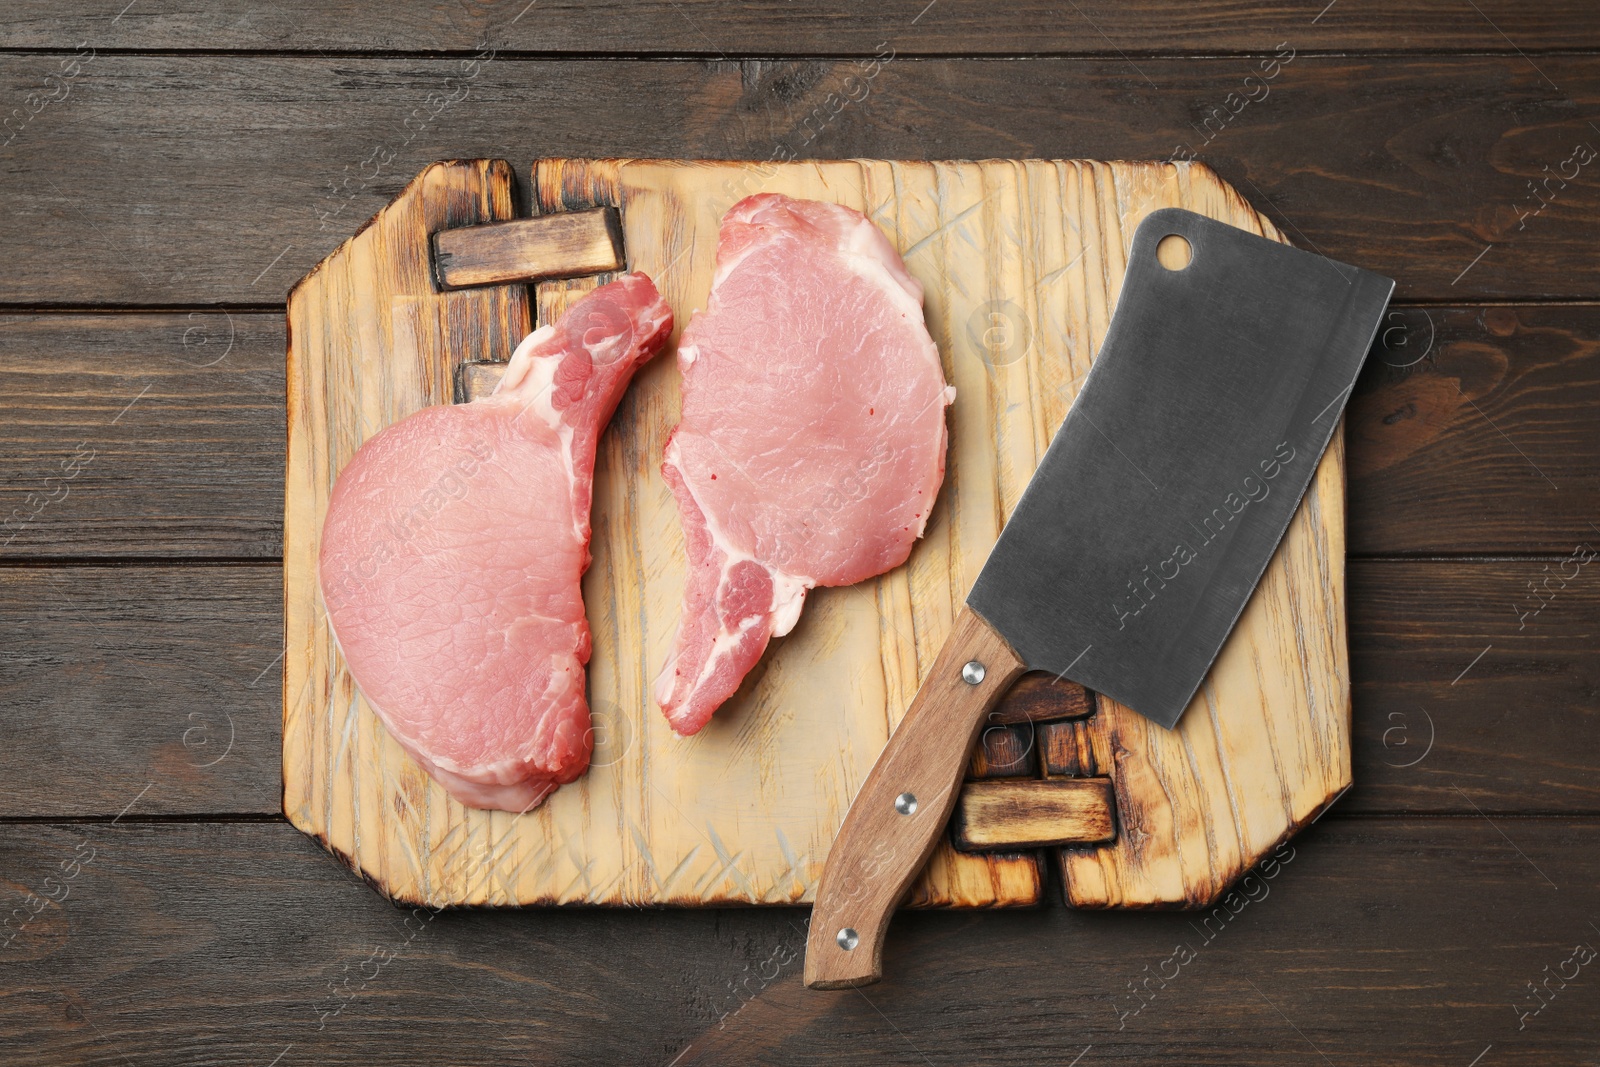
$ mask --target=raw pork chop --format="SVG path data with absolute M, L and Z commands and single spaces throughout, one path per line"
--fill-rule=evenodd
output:
M 656 683 L 656 697 L 677 732 L 693 735 L 737 688 L 770 641 L 795 626 L 809 588 L 854 584 L 899 566 L 923 531 L 943 476 L 946 441 L 944 410 L 955 396 L 944 380 L 938 352 L 922 320 L 922 290 L 885 236 L 859 212 L 837 205 L 761 193 L 738 202 L 723 219 L 709 306 L 686 326 L 678 351 L 683 393 L 682 419 L 667 445 L 663 472 L 680 509 L 690 569 L 675 646 Z
M 518 346 L 495 393 L 468 404 L 425 408 L 375 435 L 352 458 L 334 485 L 323 530 L 319 575 L 330 624 L 353 677 L 394 736 L 451 794 L 470 806 L 523 812 L 586 770 L 592 746 L 584 687 L 591 643 L 579 581 L 589 562 L 590 510 L 596 443 L 635 370 L 659 351 L 671 332 L 672 314 L 646 275 L 634 272 L 586 296 L 555 324 L 533 332 Z

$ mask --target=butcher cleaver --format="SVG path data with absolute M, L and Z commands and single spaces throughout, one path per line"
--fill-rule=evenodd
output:
M 815 897 L 804 977 L 813 988 L 843 988 L 877 981 L 889 916 L 934 847 L 953 807 L 966 761 L 987 713 L 1024 670 L 1046 670 L 1113 698 L 1169 729 L 1177 723 L 1243 610 L 1294 514 L 1333 432 L 1394 288 L 1388 279 L 1176 208 L 1150 214 L 1135 232 L 1122 293 L 1099 356 L 983 568 L 930 672 L 855 799 L 831 850 Z M 1168 252 L 1188 242 L 1188 263 Z

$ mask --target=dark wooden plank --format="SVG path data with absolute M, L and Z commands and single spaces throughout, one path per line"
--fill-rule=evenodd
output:
M 439 231 L 432 238 L 436 284 L 448 290 L 547 278 L 574 277 L 622 269 L 625 263 L 620 217 L 614 208 L 598 208 Z
M 1038 762 L 1036 738 L 1038 728 L 1032 724 L 1006 725 L 995 723 L 983 727 L 965 775 L 971 779 L 1023 778 L 1036 776 L 1038 770 Z
M 284 454 L 284 335 L 281 315 L 206 314 L 18 315 L 0 317 L 0 389 L 8 413 L 0 422 L 0 556 L 73 555 L 276 557 L 281 551 Z
M 1600 542 L 1600 308 L 1503 307 L 1413 308 L 1391 311 L 1386 328 L 1388 340 L 1368 363 L 1347 411 L 1349 550 L 1355 553 L 1495 553 L 1511 550 L 1567 555 L 1578 542 Z
M 283 324 L 279 315 L 216 314 L 20 315 L 0 318 L 0 386 L 14 415 L 0 423 L 0 521 L 0 556 L 277 557 L 281 550 L 283 443 Z M 1564 556 L 1580 541 L 1599 541 L 1600 471 L 1600 306 L 1409 308 L 1393 313 L 1389 345 L 1370 362 L 1348 410 L 1350 549 L 1357 553 L 1541 553 Z M 1015 723 L 1046 714 L 1087 713 L 1076 686 L 1045 694 L 1042 677 L 1024 679 L 996 712 L 995 723 Z
M 306 8 L 232 0 L 202 6 L 143 1 L 118 18 L 122 3 L 68 13 L 41 0 L 16 0 L 7 16 L 8 47 L 71 48 L 86 38 L 104 47 L 143 49 L 403 50 L 473 50 L 488 41 L 507 51 L 639 54 L 781 54 L 868 52 L 888 40 L 906 53 L 1097 54 L 1258 50 L 1290 36 L 1308 49 L 1525 51 L 1595 47 L 1600 41 L 1591 7 L 1579 0 L 1534 5 L 1508 0 L 1478 0 L 1478 12 L 1449 0 L 1413 0 L 1383 5 L 1198 0 L 1194 2 L 1084 0 L 1066 7 L 1025 0 L 998 10 L 980 0 L 888 0 L 868 6 L 832 0 L 797 7 L 782 0 L 608 0 L 541 4 L 523 15 L 526 0 L 394 7 L 374 0 L 349 0 Z
M 0 815 L 116 815 L 144 785 L 155 783 L 137 808 L 142 813 L 275 813 L 281 810 L 281 703 L 282 599 L 279 568 L 190 566 L 182 567 L 0 568 L 0 612 L 6 635 L 0 661 L 0 703 L 5 709 L 5 740 L 0 746 Z
M 1584 116 L 1600 111 L 1600 62 L 1582 55 L 1494 56 L 1348 58 L 1297 53 L 1290 63 L 1249 58 L 821 61 L 796 62 L 360 59 L 98 54 L 63 82 L 58 55 L 14 56 L 0 73 L 0 98 L 21 100 L 42 87 L 51 96 L 0 152 L 0 193 L 8 207 L 9 268 L 0 279 L 0 302 L 142 303 L 272 302 L 433 158 L 502 156 L 523 169 L 535 154 L 768 158 L 784 156 L 1159 158 L 1197 153 L 1304 245 L 1396 277 L 1402 299 L 1581 298 L 1597 295 L 1592 253 L 1600 239 L 1600 189 L 1572 156 L 1574 144 L 1600 141 Z M 1541 214 L 1528 183 L 1548 168 L 1578 175 L 1552 179 Z M 1244 80 L 1277 63 L 1270 87 Z
M 275 566 L 0 567 L 0 616 L 16 623 L 0 666 L 0 700 L 7 709 L 7 742 L 0 746 L 0 817 L 116 814 L 127 782 L 179 781 L 160 811 L 197 814 L 274 812 L 279 809 L 281 577 Z M 1600 562 L 1580 566 L 1564 591 L 1552 580 L 1546 606 L 1520 629 L 1517 610 L 1535 607 L 1526 583 L 1545 578 L 1544 561 L 1353 561 L 1349 573 L 1356 786 L 1336 810 L 1468 813 L 1486 811 L 1600 813 L 1600 738 L 1594 694 L 1600 691 Z M 1077 757 L 1072 723 L 1040 726 L 1016 741 L 1027 777 L 1043 762 L 1051 774 L 1107 774 Z M 210 769 L 199 766 L 217 757 L 203 745 L 229 723 L 237 736 L 233 754 Z
M 988 722 L 998 724 L 1018 724 L 1080 718 L 1094 713 L 1094 697 L 1080 685 L 1043 671 L 1024 674 L 989 715 Z
M 988 715 L 966 773 L 969 779 L 1021 779 L 1038 777 L 1042 772 L 1041 754 L 1044 748 L 1047 730 L 1066 720 L 1081 719 L 1094 712 L 1093 697 L 1081 686 L 1044 672 L 1029 672 L 1021 677 Z
M 1340 810 L 1405 811 L 1600 811 L 1600 578 L 1600 537 L 1567 561 L 1430 562 L 1364 561 L 1349 567 L 1350 633 L 1354 695 L 1354 790 L 1340 804 Z
M 971 915 L 902 914 L 893 924 L 884 983 L 858 992 L 819 994 L 799 987 L 805 911 L 771 908 L 700 912 L 558 909 L 529 913 L 395 911 L 286 824 L 10 826 L 0 844 L 0 878 L 8 911 L 33 891 L 59 895 L 3 950 L 8 990 L 0 1000 L 0 1058 L 14 1063 L 119 1065 L 152 1063 L 324 1065 L 565 1063 L 716 1064 L 1065 1064 L 1092 1047 L 1079 1063 L 1466 1065 L 1492 1047 L 1480 1065 L 1583 1063 L 1593 1056 L 1600 989 L 1592 968 L 1569 963 L 1575 944 L 1600 948 L 1600 826 L 1559 820 L 1322 820 L 1247 882 L 1231 906 L 1204 915 L 1077 913 L 1065 908 Z M 1527 983 L 1550 987 L 1538 1015 Z
M 1038 742 L 1040 748 L 1041 770 L 1047 776 L 1091 777 L 1100 774 L 1094 751 L 1088 720 L 1073 721 L 1042 724 L 1039 728 Z

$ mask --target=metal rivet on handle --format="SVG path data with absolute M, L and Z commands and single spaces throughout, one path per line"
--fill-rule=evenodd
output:
M 962 670 L 962 679 L 969 685 L 978 685 L 983 681 L 986 675 L 986 670 L 983 664 L 976 660 L 971 660 L 965 664 Z
M 918 800 L 914 793 L 904 792 L 897 797 L 894 802 L 895 810 L 902 815 L 911 815 L 916 812 L 918 805 Z
M 845 927 L 840 930 L 836 936 L 836 941 L 842 949 L 849 951 L 853 950 L 859 942 L 859 938 L 857 933 L 853 928 Z

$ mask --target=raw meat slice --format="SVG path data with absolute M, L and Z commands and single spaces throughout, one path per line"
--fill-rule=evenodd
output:
M 690 570 L 675 645 L 656 682 L 655 695 L 675 731 L 693 735 L 737 688 L 769 643 L 796 625 L 808 589 L 860 582 L 904 563 L 925 526 L 943 477 L 946 437 L 944 409 L 955 397 L 944 379 L 938 351 L 922 320 L 922 290 L 883 233 L 859 212 L 832 204 L 761 193 L 738 202 L 723 218 L 709 305 L 687 325 L 678 349 L 683 391 L 682 417 L 666 448 L 663 472 L 680 509 Z
M 518 346 L 495 392 L 472 403 L 425 408 L 368 439 L 345 467 L 333 488 L 324 527 L 318 574 L 330 624 L 351 674 L 394 737 L 456 798 L 473 807 L 525 811 L 586 770 L 592 746 L 584 673 L 591 645 L 579 581 L 589 563 L 590 511 L 596 442 L 636 369 L 662 349 L 672 329 L 672 313 L 645 274 L 632 273 L 587 295 L 559 320 L 532 333 Z

